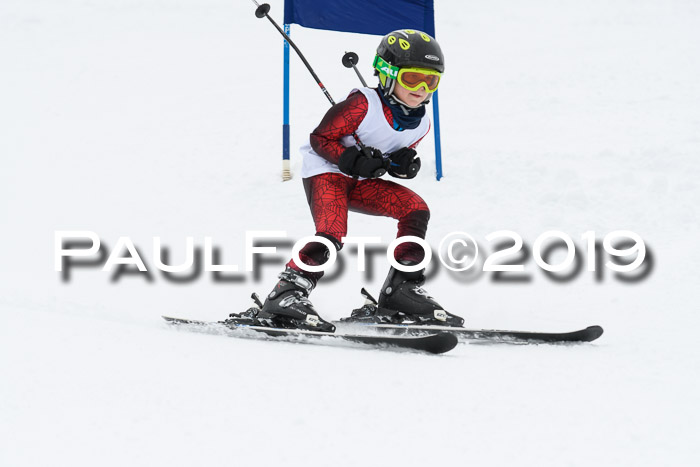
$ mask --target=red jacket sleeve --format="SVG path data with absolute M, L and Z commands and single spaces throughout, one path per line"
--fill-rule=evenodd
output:
M 368 110 L 368 103 L 366 98 L 360 91 L 356 91 L 345 100 L 331 107 L 318 126 L 310 135 L 310 145 L 316 153 L 330 162 L 337 164 L 345 148 L 341 142 L 342 138 L 355 132 L 366 115 Z

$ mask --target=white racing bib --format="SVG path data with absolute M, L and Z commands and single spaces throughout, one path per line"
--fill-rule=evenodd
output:
M 359 88 L 368 101 L 368 108 L 367 113 L 357 129 L 356 133 L 364 145 L 379 149 L 384 155 L 404 147 L 408 147 L 420 140 L 428 133 L 430 126 L 430 120 L 427 114 L 422 118 L 417 128 L 400 131 L 395 130 L 387 121 L 383 109 L 381 99 L 374 88 Z M 323 173 L 342 173 L 337 166 L 317 154 L 312 148 L 309 141 L 299 149 L 303 157 L 302 178 L 308 178 Z M 347 148 L 356 144 L 353 135 L 342 137 L 341 143 Z

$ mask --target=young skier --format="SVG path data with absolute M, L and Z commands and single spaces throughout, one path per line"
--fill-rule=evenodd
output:
M 423 32 L 415 30 L 396 30 L 383 37 L 374 60 L 375 75 L 379 77 L 378 87 L 353 90 L 346 100 L 331 107 L 301 150 L 304 159 L 302 171 L 303 183 L 318 236 L 328 239 L 338 251 L 343 247 L 342 239 L 347 233 L 348 210 L 370 215 L 391 217 L 398 220 L 398 237 L 411 236 L 425 238 L 429 216 L 428 206 L 416 193 L 397 183 L 379 178 L 387 171 L 392 176 L 404 179 L 414 178 L 421 163 L 414 148 L 429 131 L 430 123 L 425 106 L 438 85 L 445 66 L 441 47 L 434 38 Z M 424 270 L 407 273 L 391 267 L 381 291 L 378 306 L 352 315 L 362 320 L 399 322 L 406 321 L 428 324 L 461 325 L 464 319 L 446 312 L 421 286 L 424 282 Z M 288 327 L 332 332 L 336 327 L 319 317 L 308 298 L 323 273 L 305 271 L 291 259 L 256 317 L 260 322 L 277 327 Z M 420 245 L 408 242 L 396 247 L 395 258 L 402 265 L 416 265 L 424 259 L 424 251 Z M 300 251 L 299 256 L 306 265 L 321 265 L 328 259 L 329 251 L 323 243 L 310 242 Z M 360 148 L 356 142 L 355 134 L 365 147 Z

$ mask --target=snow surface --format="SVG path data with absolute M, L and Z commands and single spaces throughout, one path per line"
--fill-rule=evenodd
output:
M 186 235 L 201 247 L 205 236 L 212 236 L 224 262 L 244 265 L 244 237 L 247 230 L 286 230 L 289 240 L 314 234 L 300 179 L 280 182 L 282 40 L 270 25 L 254 18 L 252 2 L 215 0 L 4 0 L 0 5 L 0 178 L 2 221 L 0 287 L 0 466 L 91 465 L 443 465 L 700 465 L 698 445 L 698 275 L 700 220 L 700 5 L 691 1 L 437 1 L 436 29 L 448 63 L 440 94 L 445 179 L 434 181 L 433 140 L 422 143 L 424 169 L 409 185 L 424 197 L 433 211 L 428 239 L 435 247 L 448 232 L 466 230 L 487 247 L 486 234 L 503 229 L 516 230 L 530 247 L 539 234 L 554 229 L 569 233 L 580 246 L 582 233 L 629 229 L 641 235 L 653 253 L 654 267 L 646 280 L 626 284 L 606 270 L 601 281 L 585 270 L 565 284 L 549 280 L 531 259 L 525 262 L 529 283 L 495 283 L 488 274 L 460 282 L 443 270 L 426 287 L 447 309 L 467 317 L 469 327 L 567 330 L 600 323 L 607 331 L 595 344 L 575 346 L 463 345 L 443 356 L 252 341 L 173 331 L 160 320 L 162 314 L 214 320 L 249 306 L 249 292 L 267 293 L 289 249 L 241 282 L 215 282 L 209 272 L 182 284 L 170 281 L 154 268 L 152 238 L 160 235 L 174 265 L 184 260 Z M 54 270 L 54 231 L 85 230 L 97 232 L 109 254 L 121 235 L 133 239 L 152 274 L 113 276 L 97 267 L 72 269 L 69 282 Z M 359 83 L 339 62 L 346 49 L 358 52 L 366 78 L 378 37 L 307 30 L 294 26 L 292 34 L 337 101 Z M 336 320 L 360 303 L 359 288 L 365 284 L 376 293 L 388 266 L 380 259 L 369 282 L 354 269 L 355 258 L 344 249 L 348 267 L 340 280 L 323 282 L 311 298 L 324 317 Z M 328 104 L 298 59 L 292 58 L 292 147 L 299 147 Z M 350 214 L 350 235 L 394 238 L 395 221 Z M 283 2 L 273 0 L 271 15 L 281 22 Z M 292 167 L 298 174 L 301 160 L 294 153 Z

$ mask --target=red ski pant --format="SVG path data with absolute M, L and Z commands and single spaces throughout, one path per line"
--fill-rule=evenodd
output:
M 410 236 L 425 238 L 430 213 L 426 202 L 413 191 L 399 184 L 383 179 L 356 180 L 338 173 L 324 173 L 303 180 L 307 197 L 316 229 L 316 235 L 329 238 L 339 251 L 342 247 L 341 239 L 347 235 L 348 210 L 376 216 L 387 216 L 398 220 L 398 230 L 397 237 Z M 323 264 L 328 255 L 327 249 L 322 243 L 310 242 L 300 252 L 300 258 L 307 264 L 316 265 Z M 410 242 L 406 242 L 397 247 L 394 254 L 397 261 L 420 262 L 424 257 L 424 252 L 421 246 Z M 292 259 L 287 265 L 301 271 Z M 320 278 L 322 274 L 314 273 L 314 280 Z M 305 276 L 311 274 L 304 271 Z

